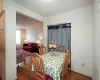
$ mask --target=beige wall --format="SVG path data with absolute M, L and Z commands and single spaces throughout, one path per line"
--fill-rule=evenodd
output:
M 43 39 L 40 38 L 43 37 L 43 23 L 39 21 L 33 19 L 27 18 L 29 17 L 22 16 L 17 14 L 17 18 L 16 16 L 17 20 L 16 18 L 17 22 L 17 28 L 20 29 L 26 29 L 26 39 L 30 41 L 28 42 L 37 42 L 35 41 L 40 40 L 41 44 L 43 43 Z

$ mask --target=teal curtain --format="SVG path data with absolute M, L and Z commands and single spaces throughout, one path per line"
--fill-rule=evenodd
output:
M 56 25 L 52 26 L 48 26 L 48 45 L 52 42 L 50 41 L 54 41 L 57 45 L 57 46 L 61 45 L 65 46 L 67 52 L 68 49 L 71 50 L 71 23 L 67 23 L 65 24 Z
M 67 50 L 71 50 L 71 23 L 68 23 L 64 24 L 54 25 L 48 26 L 48 45 L 52 42 L 50 41 L 54 41 L 57 45 L 57 46 L 62 45 L 66 48 L 66 52 Z M 71 60 L 70 58 L 69 64 L 69 68 L 71 68 Z M 49 49 L 49 45 L 48 48 L 49 52 L 50 50 Z

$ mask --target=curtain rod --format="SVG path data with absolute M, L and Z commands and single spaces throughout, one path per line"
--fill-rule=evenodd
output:
M 67 24 L 71 24 L 71 22 L 67 23 L 60 23 L 52 25 L 47 25 L 47 27 L 51 26 L 60 25 Z

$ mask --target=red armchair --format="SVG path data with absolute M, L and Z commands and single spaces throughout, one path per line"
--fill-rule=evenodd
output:
M 38 45 L 39 44 L 30 42 L 26 44 L 23 44 L 23 50 L 33 53 L 36 52 L 38 53 L 39 52 L 38 48 Z

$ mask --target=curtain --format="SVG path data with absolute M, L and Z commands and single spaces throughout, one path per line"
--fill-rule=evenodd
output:
M 50 41 L 54 41 L 57 45 L 57 46 L 61 45 L 65 47 L 66 51 L 69 50 L 71 50 L 71 23 L 65 23 L 67 24 L 62 24 L 50 26 L 48 26 L 48 45 L 52 42 Z M 71 57 L 68 65 L 69 68 L 71 68 Z M 49 49 L 49 45 L 48 48 L 49 52 L 50 50 Z
M 26 30 L 24 29 L 20 29 L 16 30 L 16 43 L 17 47 L 22 48 L 23 46 L 24 40 L 26 40 Z
M 69 48 L 70 51 L 71 47 L 71 23 L 70 26 L 68 22 L 67 24 L 63 24 L 54 26 L 49 26 L 48 29 L 48 45 L 52 42 L 50 41 L 54 41 L 57 45 L 57 46 L 62 45 L 66 48 L 66 52 Z M 66 27 L 66 25 L 67 25 L 67 26 Z
M 20 43 L 21 47 L 22 48 L 23 48 L 24 40 L 26 40 L 26 29 L 20 29 L 21 33 L 21 45 Z
M 20 30 L 16 30 L 16 44 L 19 45 L 20 45 L 21 41 L 21 31 Z

